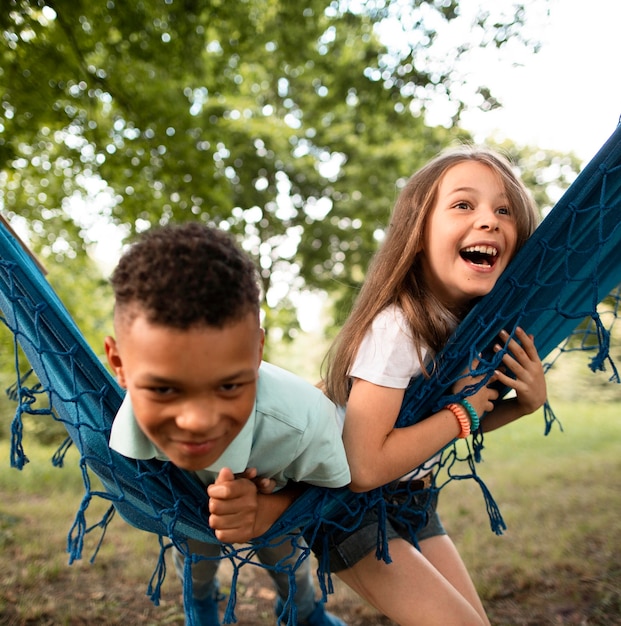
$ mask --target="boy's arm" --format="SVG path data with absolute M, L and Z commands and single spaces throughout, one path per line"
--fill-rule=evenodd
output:
M 290 483 L 276 493 L 264 493 L 260 491 L 262 483 L 256 484 L 253 476 L 247 473 L 241 477 L 236 477 L 227 467 L 220 471 L 216 481 L 208 487 L 210 517 L 209 523 L 219 541 L 230 543 L 244 543 L 266 532 L 295 499 L 302 493 L 304 486 L 296 483 Z
M 255 525 L 255 537 L 265 533 L 295 500 L 303 493 L 305 486 L 303 483 L 290 482 L 280 490 L 269 495 L 260 493 L 257 494 L 259 503 Z

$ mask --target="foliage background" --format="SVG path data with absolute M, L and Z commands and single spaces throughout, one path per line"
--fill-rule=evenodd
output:
M 534 0 L 490 7 L 464 0 L 311 0 L 301 3 L 284 0 L 197 1 L 159 0 L 88 2 L 84 0 L 7 0 L 0 12 L 0 210 L 48 269 L 48 278 L 96 353 L 101 354 L 104 335 L 110 333 L 111 301 L 104 273 L 93 252 L 104 244 L 111 257 L 146 228 L 173 221 L 202 220 L 233 232 L 260 268 L 265 301 L 263 322 L 268 333 L 267 358 L 277 358 L 283 343 L 300 337 L 300 312 L 306 293 L 322 294 L 325 305 L 320 324 L 329 338 L 345 317 L 380 240 L 395 197 L 409 175 L 445 146 L 471 139 L 458 123 L 465 108 L 476 106 L 488 111 L 500 105 L 489 85 L 471 84 L 459 69 L 459 59 L 482 47 L 536 54 L 539 42 L 529 40 L 527 24 Z M 545 212 L 581 169 L 578 158 L 508 141 L 502 145 Z M 14 379 L 13 339 L 0 329 L 0 384 L 8 387 Z M 453 113 L 444 126 L 428 126 L 425 113 L 442 102 Z M 446 42 L 447 26 L 467 20 L 468 40 Z M 388 20 L 400 37 L 393 40 L 379 35 Z

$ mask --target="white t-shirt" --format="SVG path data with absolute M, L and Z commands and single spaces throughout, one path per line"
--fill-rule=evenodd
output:
M 388 305 L 373 321 L 371 327 L 361 343 L 349 373 L 352 378 L 359 378 L 380 386 L 401 389 L 407 388 L 411 379 L 422 374 L 421 362 L 418 357 L 407 322 L 402 310 L 397 305 Z M 427 461 L 414 472 L 401 479 L 420 478 L 428 473 L 430 469 L 441 458 L 438 454 Z M 428 352 L 423 346 L 421 353 L 424 360 Z
M 395 305 L 391 305 L 385 309 L 373 320 L 371 328 L 367 333 L 362 341 L 350 371 L 350 377 L 360 378 L 381 386 L 403 389 L 407 388 L 411 379 L 421 374 L 421 365 L 413 343 L 406 319 L 401 309 Z M 423 347 L 422 352 L 423 359 L 427 353 Z

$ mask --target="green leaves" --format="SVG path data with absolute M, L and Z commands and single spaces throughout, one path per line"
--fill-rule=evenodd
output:
M 401 182 L 449 142 L 467 137 L 459 128 L 429 128 L 424 121 L 424 109 L 441 91 L 451 98 L 452 86 L 462 83 L 454 68 L 458 53 L 431 60 L 439 29 L 460 18 L 461 2 L 383 2 L 248 0 L 242 2 L 158 0 L 89 2 L 85 0 L 9 0 L 0 15 L 0 206 L 9 216 L 20 215 L 30 227 L 33 246 L 52 262 L 82 256 L 97 233 L 85 226 L 94 213 L 118 225 L 129 240 L 146 228 L 170 221 L 203 220 L 233 231 L 256 259 L 277 323 L 292 324 L 290 314 L 277 315 L 278 309 L 291 310 L 283 280 L 293 291 L 307 287 L 330 291 L 337 305 L 362 279 Z M 457 46 L 460 53 L 475 45 L 503 45 L 501 39 L 520 39 L 525 17 L 522 4 L 513 14 L 479 13 L 471 17 L 481 37 Z M 405 38 L 388 39 L 380 27 L 388 17 Z M 491 90 L 477 85 L 484 107 L 498 106 Z

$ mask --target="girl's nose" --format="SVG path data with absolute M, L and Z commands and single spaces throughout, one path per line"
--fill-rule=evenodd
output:
M 498 217 L 495 211 L 491 209 L 482 209 L 477 216 L 476 227 L 482 230 L 486 230 L 493 231 L 499 229 L 499 222 Z

